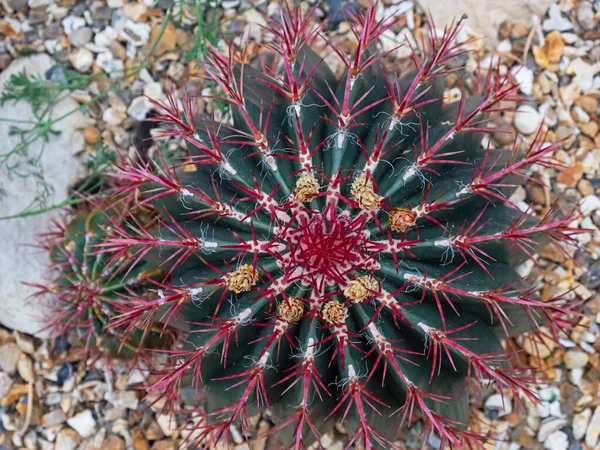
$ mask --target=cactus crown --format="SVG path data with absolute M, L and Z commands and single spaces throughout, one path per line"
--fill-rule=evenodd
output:
M 530 142 L 505 151 L 480 145 L 490 115 L 505 110 L 507 101 L 516 100 L 518 88 L 496 70 L 466 78 L 459 101 L 445 104 L 446 78 L 465 51 L 465 42 L 458 42 L 459 24 L 437 34 L 433 28 L 413 54 L 414 69 L 399 75 L 385 66 L 389 53 L 378 48 L 379 37 L 396 22 L 393 18 L 378 19 L 375 4 L 366 13 L 353 15 L 351 29 L 357 41 L 355 54 L 347 55 L 326 40 L 310 11 L 283 6 L 279 20 L 269 19 L 270 40 L 256 60 L 230 46 L 224 54 L 212 48 L 204 71 L 220 87 L 219 99 L 229 104 L 233 120 L 222 123 L 196 112 L 191 98 L 157 105 L 162 113 L 152 119 L 164 123 L 163 137 L 177 136 L 188 142 L 188 156 L 176 166 L 123 162 L 115 176 L 120 202 L 153 207 L 158 217 L 151 227 L 132 217 L 127 225 L 114 221 L 112 234 L 99 248 L 113 254 L 110 265 L 135 267 L 143 261 L 162 267 L 167 276 L 160 283 L 160 300 L 124 298 L 118 322 L 146 330 L 160 322 L 188 333 L 183 349 L 171 350 L 173 365 L 162 367 L 151 391 L 163 398 L 167 410 L 179 407 L 181 386 L 206 387 L 201 410 L 206 412 L 193 433 L 199 444 L 227 438 L 231 424 L 263 408 L 270 408 L 278 436 L 288 445 L 301 449 L 341 418 L 352 443 L 389 448 L 398 428 L 418 413 L 424 420 L 426 433 L 435 432 L 444 443 L 459 447 L 478 438 L 465 429 L 468 419 L 467 377 L 497 382 L 504 392 L 535 398 L 526 384 L 531 375 L 523 369 L 508 367 L 501 340 L 546 324 L 551 334 L 568 325 L 573 305 L 559 298 L 544 302 L 513 269 L 550 241 L 573 242 L 572 213 L 561 215 L 554 207 L 541 219 L 520 210 L 508 198 L 532 164 L 556 167 L 551 155 L 560 143 L 548 144 L 541 128 Z M 317 41 L 328 43 L 331 57 L 339 59 L 346 69 L 339 80 L 310 47 Z

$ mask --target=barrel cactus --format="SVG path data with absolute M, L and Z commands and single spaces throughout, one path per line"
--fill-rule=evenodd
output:
M 133 264 L 126 258 L 114 259 L 113 253 L 103 250 L 102 245 L 110 236 L 113 225 L 119 226 L 124 218 L 129 218 L 129 214 L 119 213 L 113 208 L 110 215 L 103 210 L 108 205 L 96 205 L 89 208 L 82 208 L 67 221 L 55 220 L 53 230 L 42 236 L 41 244 L 49 253 L 55 278 L 46 285 L 35 285 L 38 289 L 37 295 L 51 297 L 54 314 L 50 314 L 45 326 L 53 335 L 70 338 L 72 344 L 81 345 L 86 352 L 96 357 L 105 356 L 108 362 L 113 358 L 121 358 L 136 362 L 141 358 L 150 357 L 144 350 L 149 348 L 156 349 L 173 346 L 176 337 L 173 330 L 164 330 L 156 325 L 141 328 L 120 320 L 120 315 L 124 310 L 129 311 L 134 300 L 153 298 L 152 288 L 158 288 L 165 274 L 159 267 L 147 262 Z M 136 216 L 138 221 L 149 215 L 138 212 Z
M 163 123 L 162 137 L 180 137 L 188 143 L 188 155 L 175 164 L 124 161 L 113 176 L 119 200 L 155 210 L 156 220 L 149 224 L 134 219 L 116 221 L 106 242 L 97 247 L 113 254 L 112 260 L 136 269 L 145 263 L 162 268 L 164 276 L 154 298 L 129 298 L 116 320 L 147 333 L 159 326 L 187 333 L 184 345 L 168 350 L 172 364 L 159 367 L 150 392 L 161 398 L 166 410 L 178 410 L 184 387 L 196 390 L 199 419 L 192 434 L 199 446 L 228 440 L 232 423 L 247 426 L 247 417 L 267 408 L 276 424 L 272 431 L 287 447 L 304 448 L 341 420 L 352 444 L 390 449 L 398 428 L 418 416 L 424 420 L 424 434 L 435 433 L 443 443 L 459 448 L 471 445 L 479 436 L 468 429 L 468 380 L 481 385 L 496 381 L 503 392 L 535 399 L 527 384 L 533 377 L 524 367 L 510 367 L 502 341 L 544 325 L 553 339 L 568 324 L 574 304 L 558 298 L 543 302 L 515 269 L 548 243 L 573 243 L 573 213 L 551 208 L 542 219 L 518 209 L 509 198 L 532 165 L 557 167 L 551 156 L 560 143 L 546 143 L 544 132 L 508 151 L 481 144 L 490 116 L 517 100 L 518 87 L 497 71 L 465 79 L 460 101 L 444 102 L 447 74 L 456 71 L 466 43 L 458 41 L 459 24 L 437 35 L 434 29 L 413 54 L 413 70 L 399 74 L 385 67 L 389 54 L 378 45 L 381 35 L 396 23 L 394 18 L 378 18 L 375 6 L 352 16 L 351 31 L 356 39 L 356 52 L 349 56 L 329 42 L 321 32 L 313 12 L 285 6 L 267 28 L 270 39 L 256 58 L 234 48 L 210 49 L 204 72 L 218 87 L 217 99 L 228 104 L 232 119 L 220 122 L 195 110 L 195 99 L 155 104 L 162 111 L 151 119 Z M 311 47 L 320 39 L 346 68 L 338 78 Z

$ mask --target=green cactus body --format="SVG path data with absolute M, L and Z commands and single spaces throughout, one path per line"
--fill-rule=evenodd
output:
M 60 274 L 47 286 L 40 286 L 39 294 L 51 294 L 54 298 L 53 308 L 55 312 L 47 326 L 57 335 L 67 335 L 83 343 L 86 350 L 100 353 L 111 358 L 133 359 L 142 356 L 140 349 L 170 347 L 174 342 L 174 335 L 156 326 L 141 328 L 120 320 L 120 314 L 125 310 L 129 312 L 136 302 L 147 302 L 156 294 L 149 289 L 157 287 L 164 274 L 160 268 L 147 262 L 133 264 L 121 255 L 119 260 L 112 260 L 115 254 L 98 247 L 105 244 L 116 216 L 110 217 L 99 207 L 92 210 L 83 210 L 77 213 L 65 227 L 56 221 L 54 231 L 45 235 L 44 246 L 49 252 L 54 271 Z

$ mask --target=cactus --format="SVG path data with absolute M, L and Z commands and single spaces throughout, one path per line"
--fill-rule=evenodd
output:
M 433 29 L 412 56 L 414 69 L 400 75 L 384 67 L 390 53 L 378 48 L 379 37 L 395 23 L 393 18 L 377 19 L 376 6 L 352 16 L 351 29 L 358 45 L 350 57 L 325 39 L 312 12 L 283 6 L 279 20 L 271 19 L 267 30 L 272 37 L 257 60 L 231 46 L 223 54 L 211 46 L 204 70 L 220 89 L 218 99 L 228 104 L 232 119 L 219 124 L 214 118 L 196 112 L 192 99 L 155 104 L 162 111 L 152 119 L 164 125 L 162 137 L 180 137 L 188 143 L 188 155 L 175 165 L 123 161 L 114 175 L 119 200 L 155 209 L 158 218 L 150 225 L 132 217 L 124 222 L 114 221 L 110 237 L 95 247 L 112 255 L 109 266 L 127 271 L 129 277 L 147 264 L 162 267 L 164 275 L 156 298 L 128 296 L 115 322 L 146 332 L 165 326 L 188 333 L 183 347 L 169 350 L 172 364 L 159 367 L 151 393 L 162 398 L 166 411 L 178 410 L 185 386 L 197 391 L 199 419 L 192 433 L 199 446 L 230 439 L 230 426 L 263 409 L 270 409 L 278 438 L 293 448 L 305 448 L 341 419 L 352 442 L 367 448 L 391 448 L 397 430 L 418 415 L 425 421 L 424 434 L 435 433 L 444 444 L 462 448 L 482 437 L 468 430 L 468 379 L 480 385 L 495 381 L 503 393 L 536 399 L 527 383 L 535 378 L 526 368 L 511 367 L 501 341 L 545 325 L 552 340 L 568 325 L 576 303 L 561 297 L 542 302 L 515 269 L 548 242 L 574 244 L 573 211 L 562 214 L 553 206 L 540 220 L 531 211 L 521 211 L 509 198 L 533 165 L 557 168 L 552 155 L 561 143 L 547 143 L 542 129 L 528 142 L 516 143 L 512 150 L 493 149 L 481 143 L 490 117 L 518 99 L 518 87 L 497 71 L 471 76 L 456 66 L 469 42 L 458 42 L 460 22 L 438 35 Z M 339 80 L 311 48 L 318 41 L 325 43 L 346 68 Z M 443 100 L 447 74 L 458 70 L 465 80 L 460 100 L 447 105 Z
M 176 335 L 170 330 L 164 330 L 154 325 L 143 328 L 118 320 L 124 308 L 129 311 L 133 300 L 148 299 L 153 295 L 152 289 L 157 287 L 165 274 L 160 268 L 147 262 L 136 264 L 111 264 L 112 254 L 97 247 L 109 238 L 111 227 L 129 215 L 117 214 L 113 208 L 110 215 L 104 213 L 104 205 L 96 205 L 90 209 L 82 208 L 67 222 L 54 220 L 54 229 L 42 236 L 41 246 L 49 252 L 53 273 L 59 274 L 47 285 L 37 284 L 37 296 L 50 296 L 53 300 L 51 306 L 54 312 L 45 326 L 56 336 L 66 336 L 72 339 L 74 344 L 82 344 L 86 352 L 107 357 L 107 362 L 114 357 L 137 361 L 150 355 L 141 350 L 149 348 L 156 349 L 173 346 Z

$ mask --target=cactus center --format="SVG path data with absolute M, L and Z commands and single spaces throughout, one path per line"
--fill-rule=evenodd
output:
M 346 215 L 331 217 L 326 217 L 320 214 L 316 214 L 310 218 L 304 216 L 297 220 L 297 227 L 284 233 L 283 239 L 287 242 L 289 253 L 284 256 L 284 261 L 281 266 L 284 271 L 289 282 L 299 281 L 306 285 L 316 286 L 320 289 L 324 286 L 336 284 L 345 285 L 349 279 L 352 272 L 358 269 L 367 269 L 371 267 L 371 255 L 367 249 L 369 245 L 368 232 L 363 229 L 365 221 L 360 219 L 353 219 Z

